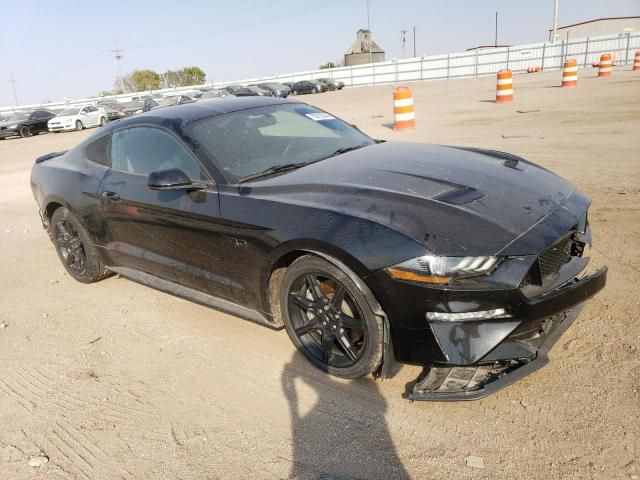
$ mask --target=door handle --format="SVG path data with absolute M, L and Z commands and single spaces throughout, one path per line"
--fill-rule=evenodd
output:
M 118 193 L 110 191 L 104 191 L 101 193 L 101 197 L 107 200 L 116 201 L 120 200 L 120 196 Z

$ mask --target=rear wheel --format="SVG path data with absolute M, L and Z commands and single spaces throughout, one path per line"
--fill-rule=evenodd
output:
M 83 226 L 74 214 L 64 207 L 59 207 L 53 214 L 50 222 L 52 239 L 60 260 L 67 271 L 73 278 L 83 283 L 91 283 L 104 278 L 107 274 L 101 261 L 97 250 Z
M 298 95 L 298 91 L 297 90 L 293 90 L 292 94 L 294 95 Z
M 75 127 L 77 131 L 81 131 L 84 128 L 82 123 L 79 119 L 75 124 Z
M 357 378 L 372 373 L 380 364 L 382 357 L 383 327 L 381 319 L 374 315 L 360 290 L 344 272 L 326 260 L 307 254 L 293 262 L 284 275 L 280 293 L 280 303 L 282 316 L 288 334 L 294 344 L 305 356 L 309 361 L 322 370 L 339 377 L 348 378 Z
M 317 88 L 313 87 L 311 92 L 314 94 L 316 94 L 318 92 Z

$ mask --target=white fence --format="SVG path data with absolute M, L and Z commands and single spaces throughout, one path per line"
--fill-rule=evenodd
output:
M 498 70 L 507 68 L 516 73 L 526 72 L 528 67 L 538 66 L 545 70 L 560 70 L 566 58 L 575 58 L 580 66 L 585 67 L 598 62 L 601 54 L 608 53 L 613 56 L 615 64 L 622 65 L 633 63 L 635 51 L 640 49 L 640 31 L 624 34 L 582 38 L 551 43 L 547 42 L 508 47 L 492 48 L 464 52 L 407 59 L 355 66 L 316 70 L 219 82 L 201 86 L 220 88 L 232 84 L 246 85 L 255 83 L 278 82 L 291 82 L 321 78 L 330 78 L 344 82 L 345 86 L 352 87 L 429 80 L 471 77 L 495 74 Z M 0 107 L 0 112 L 38 107 L 51 108 L 59 108 L 69 105 L 79 105 L 95 102 L 98 98 L 90 98 L 46 104 L 28 105 L 17 107 Z M 159 90 L 159 94 L 192 90 L 198 86 Z M 128 94 L 106 97 L 124 100 L 135 94 Z M 150 92 L 138 92 L 142 95 Z

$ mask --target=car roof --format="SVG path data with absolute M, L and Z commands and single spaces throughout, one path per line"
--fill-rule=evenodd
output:
M 291 103 L 300 103 L 293 100 L 287 100 L 274 97 L 267 97 L 254 96 L 250 97 L 223 97 L 167 107 L 143 113 L 120 121 L 107 124 L 107 128 L 111 129 L 142 124 L 156 124 L 173 128 L 179 125 L 185 125 L 201 119 L 233 112 L 266 106 Z

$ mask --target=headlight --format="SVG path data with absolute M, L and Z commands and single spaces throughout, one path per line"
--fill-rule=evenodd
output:
M 8 128 L 7 129 L 11 130 L 15 130 L 17 127 L 17 125 L 10 125 L 6 127 Z
M 460 278 L 476 276 L 490 273 L 494 267 L 498 264 L 498 257 L 490 256 L 464 257 L 447 257 L 427 255 L 411 259 L 388 268 L 385 270 L 395 279 L 407 281 L 434 284 L 449 284 L 454 280 Z

